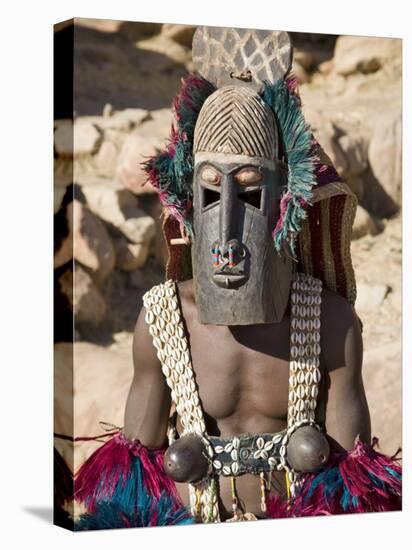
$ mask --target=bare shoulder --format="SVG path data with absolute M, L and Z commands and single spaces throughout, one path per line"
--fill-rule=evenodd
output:
M 177 283 L 178 292 L 180 300 L 183 304 L 188 306 L 195 303 L 193 278 L 189 280 L 183 281 Z
M 183 316 L 186 322 L 197 317 L 197 313 L 195 297 L 193 280 L 191 279 L 181 282 L 177 283 L 177 287 L 178 295 L 181 306 Z
M 359 324 L 359 321 L 353 306 L 351 305 L 349 301 L 340 295 L 325 288 L 322 289 L 322 300 L 321 317 L 322 323 L 334 323 L 335 328 L 342 327 L 354 324 Z
M 149 331 L 149 325 L 146 321 L 146 310 L 143 304 L 138 316 L 134 331 L 133 340 L 133 360 L 135 371 L 142 371 L 153 368 L 161 368 L 161 364 L 157 357 L 156 349 L 153 344 L 153 338 Z
M 343 297 L 325 288 L 322 292 L 321 323 L 321 350 L 323 362 L 329 371 L 345 366 L 357 373 L 361 371 L 363 350 L 362 342 L 361 327 L 359 319 L 353 306 Z

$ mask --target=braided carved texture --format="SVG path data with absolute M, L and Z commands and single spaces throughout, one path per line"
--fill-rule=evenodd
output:
M 218 88 L 226 85 L 246 82 L 242 80 L 237 80 L 234 75 L 249 71 L 251 75 L 250 86 L 258 90 L 262 88 L 263 81 L 267 80 L 272 83 L 285 77 L 291 68 L 293 51 L 291 41 L 288 33 L 283 31 L 212 27 L 198 27 L 195 33 L 192 46 L 192 57 L 196 71 Z
M 277 154 L 277 130 L 274 116 L 270 108 L 260 97 L 256 92 L 245 87 L 227 86 L 213 93 L 205 102 L 200 112 L 194 135 L 194 152 L 213 152 L 229 154 L 239 154 L 251 157 L 259 157 L 270 160 L 275 159 Z

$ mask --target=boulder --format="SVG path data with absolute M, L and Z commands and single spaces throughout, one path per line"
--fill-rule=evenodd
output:
M 116 180 L 120 183 L 127 189 L 137 195 L 154 192 L 152 185 L 147 180 L 147 175 L 143 169 L 142 163 L 157 152 L 154 146 L 143 137 L 137 134 L 132 134 L 127 137 L 124 143 L 119 156 L 116 172 Z
M 149 216 L 142 210 L 136 207 L 137 201 L 135 196 L 115 182 L 106 182 L 92 185 L 86 185 L 82 187 L 83 193 L 92 211 L 101 218 L 112 225 L 116 228 L 133 243 L 140 244 L 148 243 L 154 235 L 155 231 L 155 223 L 151 216 Z
M 58 186 L 55 185 L 53 191 L 53 213 L 56 214 L 59 210 L 61 207 L 64 196 L 66 194 L 67 188 Z
M 125 132 L 129 131 L 142 123 L 150 117 L 150 114 L 148 110 L 136 108 L 128 108 L 123 110 L 114 112 L 108 116 L 102 116 L 96 125 L 105 130 L 115 130 Z
M 99 435 L 105 432 L 100 422 L 105 421 L 121 427 L 123 423 L 124 409 L 133 374 L 133 365 L 131 359 L 131 334 L 127 342 L 109 348 L 86 342 L 78 342 L 74 344 L 60 343 L 55 345 L 55 432 L 79 437 Z M 94 450 L 101 446 L 101 442 L 91 441 L 82 441 L 74 444 L 74 471 L 78 468 Z
M 363 177 L 361 176 L 350 176 L 345 178 L 345 181 L 350 188 L 356 196 L 359 202 L 363 199 L 365 186 Z
M 101 218 L 117 227 L 125 221 L 125 217 L 124 210 L 136 208 L 138 203 L 136 197 L 118 183 L 112 181 L 104 180 L 88 185 L 82 185 L 82 192 L 91 211 Z
M 54 122 L 54 146 L 55 152 L 59 155 L 72 157 L 73 153 L 73 121 L 69 119 L 61 119 Z
M 128 40 L 133 43 L 137 40 L 147 37 L 151 37 L 160 33 L 162 27 L 161 23 L 138 22 L 128 21 L 122 21 L 119 30 L 119 34 L 124 37 Z
M 143 211 L 137 208 L 125 213 L 127 217 L 125 220 L 118 228 L 131 242 L 138 244 L 148 244 L 154 236 L 155 232 L 155 223 L 152 217 L 149 216 Z
M 336 137 L 336 130 L 331 122 L 325 121 L 326 122 L 313 133 L 324 150 L 327 156 L 329 156 L 339 175 L 342 177 L 346 174 L 349 166 L 347 159 L 340 146 Z
M 77 119 L 74 124 L 73 129 L 73 152 L 74 156 L 81 156 L 94 154 L 98 149 L 102 141 L 102 133 L 96 125 L 81 119 Z
M 304 84 L 310 81 L 308 74 L 306 70 L 298 61 L 294 60 L 293 62 L 292 69 L 293 74 L 295 75 L 297 79 L 299 84 Z
M 300 49 L 295 47 L 293 54 L 293 61 L 298 63 L 306 70 L 310 71 L 315 66 L 315 61 L 314 57 L 311 52 L 306 50 Z
M 146 262 L 150 249 L 148 244 L 137 244 L 128 242 L 125 238 L 113 239 L 114 248 L 116 253 L 116 266 L 123 271 L 133 271 L 136 269 L 143 267 Z
M 55 269 L 62 266 L 73 258 L 89 269 L 94 275 L 98 281 L 104 281 L 114 268 L 115 258 L 114 250 L 110 238 L 106 229 L 102 222 L 84 205 L 77 200 L 73 200 L 67 207 L 66 214 L 68 234 L 63 240 L 59 249 L 55 252 L 54 261 Z
M 196 30 L 196 26 L 187 25 L 169 24 L 163 24 L 161 34 L 170 39 L 185 47 L 191 48 L 193 36 Z
M 377 308 L 382 305 L 387 295 L 390 290 L 389 286 L 385 284 L 373 284 L 359 283 L 357 286 L 357 290 L 356 309 L 362 311 L 369 311 Z
M 131 287 L 138 289 L 142 289 L 145 287 L 146 283 L 146 279 L 145 275 L 144 270 L 141 270 L 137 269 L 131 272 L 130 272 L 128 281 Z
M 399 210 L 399 204 L 386 191 L 376 177 L 370 166 L 368 168 L 362 175 L 362 177 L 364 184 L 364 191 L 362 199 L 362 205 L 377 218 L 389 218 L 396 214 Z
M 58 280 L 60 290 L 67 299 L 71 307 L 75 317 L 75 323 L 88 324 L 95 326 L 100 324 L 104 317 L 106 309 L 106 304 L 100 292 L 94 283 L 90 275 L 76 262 L 74 265 L 74 276 L 72 269 L 66 270 Z
M 156 149 L 163 150 L 170 136 L 171 127 L 173 122 L 173 113 L 171 108 L 164 108 L 162 109 L 152 110 L 151 113 L 150 119 L 145 122 L 136 130 L 135 134 L 139 136 L 145 140 Z
M 402 444 L 402 352 L 399 342 L 376 345 L 365 350 L 363 365 L 363 378 L 371 416 L 372 434 L 379 438 L 379 451 L 392 456 Z
M 358 205 L 352 230 L 352 240 L 358 239 L 366 235 L 376 235 L 379 231 L 379 229 L 372 217 L 365 209 Z
M 108 178 L 112 178 L 114 176 L 117 163 L 117 159 L 118 153 L 116 145 L 111 141 L 105 140 L 102 144 L 98 152 L 95 157 L 95 161 L 97 172 L 100 176 Z
M 402 123 L 400 110 L 386 112 L 376 120 L 375 127 L 369 147 L 369 162 L 372 173 L 389 196 L 399 205 L 401 201 L 402 169 Z
M 144 39 L 136 42 L 136 47 L 140 50 L 157 54 L 148 57 L 148 59 L 143 61 L 142 65 L 138 68 L 142 68 L 146 72 L 149 67 L 145 62 L 151 60 L 151 65 L 150 69 L 152 74 L 166 73 L 166 75 L 179 69 L 180 64 L 186 71 L 192 66 L 191 53 L 191 49 L 178 43 L 174 40 L 161 34 L 154 39 Z
M 73 167 L 74 169 L 73 157 L 69 155 L 65 156 L 60 155 L 54 158 L 53 165 L 53 171 L 54 187 L 66 190 L 68 186 L 73 183 Z
M 366 139 L 361 136 L 354 133 L 349 134 L 343 134 L 336 140 L 346 160 L 346 169 L 344 175 L 345 177 L 356 176 L 362 173 L 368 167 L 367 143 Z
M 338 36 L 336 43 L 333 61 L 335 73 L 345 76 L 358 72 L 367 74 L 379 70 L 387 63 L 396 58 L 402 57 L 402 41 L 399 39 L 370 37 L 348 36 Z

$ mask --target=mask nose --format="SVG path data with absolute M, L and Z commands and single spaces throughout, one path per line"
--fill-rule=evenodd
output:
M 223 178 L 221 189 L 220 198 L 219 231 L 219 239 L 221 252 L 228 252 L 228 244 L 230 240 L 235 238 L 236 225 L 237 219 L 237 210 L 236 206 L 238 198 L 237 197 L 237 192 L 236 185 L 232 178 L 227 176 Z
M 222 247 L 218 241 L 213 244 L 212 249 L 212 253 L 214 261 L 214 266 L 223 269 L 227 267 L 232 268 L 238 265 L 239 262 L 245 258 L 246 254 L 244 246 L 237 239 L 233 239 L 225 243 Z

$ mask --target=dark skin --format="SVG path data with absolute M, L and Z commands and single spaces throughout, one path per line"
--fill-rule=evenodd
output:
M 278 432 L 286 427 L 289 368 L 289 342 L 290 318 L 287 310 L 281 323 L 230 327 L 199 324 L 192 281 L 187 281 L 178 285 L 183 315 L 186 325 L 194 369 L 209 435 L 229 437 L 247 432 L 251 433 Z M 331 448 L 352 449 L 357 435 L 368 444 L 370 440 L 370 418 L 362 380 L 362 339 L 359 321 L 351 305 L 343 298 L 325 289 L 322 294 L 321 327 L 321 367 L 327 388 L 325 396 L 326 408 L 325 425 Z M 167 443 L 166 433 L 171 404 L 170 394 L 145 321 L 143 308 L 136 325 L 133 348 L 134 376 L 126 407 L 124 433 L 128 439 L 138 439 L 147 447 L 164 448 Z M 249 475 L 237 477 L 237 491 L 242 509 L 261 518 L 259 478 Z M 220 507 L 222 520 L 231 516 L 231 492 L 229 478 L 220 477 Z M 285 496 L 284 473 L 277 473 L 272 476 L 271 492 Z M 177 488 L 185 505 L 189 505 L 188 484 L 177 483 Z

